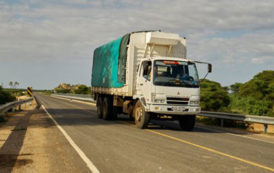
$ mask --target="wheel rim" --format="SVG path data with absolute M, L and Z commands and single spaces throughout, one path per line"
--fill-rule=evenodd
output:
M 140 107 L 139 106 L 136 110 L 136 120 L 139 122 L 142 120 L 143 112 L 142 108 Z

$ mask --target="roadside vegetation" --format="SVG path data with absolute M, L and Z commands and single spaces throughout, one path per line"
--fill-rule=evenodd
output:
M 3 104 L 8 103 L 6 102 L 10 102 L 16 100 L 16 97 L 9 92 L 4 90 L 1 85 L 0 87 L 0 105 Z
M 274 71 L 264 71 L 254 76 L 251 80 L 245 83 L 236 83 L 228 87 L 223 87 L 218 83 L 213 81 L 207 80 L 203 80 L 201 83 L 201 104 L 202 110 L 215 111 L 229 112 L 246 114 L 266 116 L 274 116 Z
M 231 86 L 235 89 L 232 91 L 231 98 L 231 102 L 230 107 L 233 112 L 240 112 L 250 114 L 259 115 L 274 116 L 274 71 L 264 71 L 256 75 L 249 81 L 245 83 L 241 84 L 237 84 L 236 89 L 235 88 L 235 86 Z
M 26 92 L 26 89 L 22 89 L 10 88 L 4 88 L 3 90 L 6 92 L 10 93 L 12 96 L 16 97 L 26 95 L 25 90 Z
M 220 112 L 229 111 L 228 106 L 230 102 L 230 98 L 226 87 L 222 87 L 220 83 L 213 81 L 207 80 L 203 80 L 201 83 L 201 100 L 200 98 L 201 104 L 200 103 L 202 110 L 213 111 L 222 111 Z
M 55 91 L 53 92 L 60 93 L 64 93 L 79 94 L 91 94 L 91 88 L 86 86 L 87 85 L 80 84 L 74 85 L 63 83 L 61 84 L 53 90 Z
M 235 113 L 255 115 L 266 116 L 274 116 L 274 71 L 263 71 L 254 76 L 251 80 L 244 83 L 236 83 L 229 86 L 230 87 L 223 86 L 222 87 L 220 83 L 206 79 L 201 81 L 201 106 L 202 110 L 210 111 Z M 81 84 L 74 85 L 63 83 L 54 89 L 54 92 L 59 93 L 82 94 L 91 94 L 91 88 L 85 85 Z

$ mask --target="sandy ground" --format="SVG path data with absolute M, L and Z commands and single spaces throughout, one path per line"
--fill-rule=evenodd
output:
M 261 124 L 254 123 L 250 124 L 247 130 L 250 132 L 260 133 L 264 132 L 264 125 L 262 124 Z M 274 125 L 268 125 L 268 130 L 267 130 L 270 135 L 274 135 Z
M 25 173 L 32 172 L 36 173 L 61 172 L 78 172 L 82 164 L 76 162 L 82 162 L 66 140 L 50 119 L 40 107 L 40 110 L 35 109 L 37 103 L 33 102 L 31 104 L 23 105 L 22 107 L 23 111 L 14 113 L 8 115 L 8 121 L 4 123 L 0 123 L 0 173 L 12 172 L 17 173 Z M 75 161 L 76 158 L 79 161 Z
M 23 165 L 33 162 L 30 160 L 26 160 L 20 159 L 20 151 L 21 147 L 23 144 L 24 137 L 26 133 L 27 129 L 28 120 L 31 114 L 31 110 L 33 110 L 36 106 L 36 105 L 35 101 L 34 101 L 22 105 L 21 107 L 24 111 L 20 112 L 9 113 L 6 118 L 8 120 L 5 122 L 1 122 L 0 125 L 0 172 L 11 172 L 12 168 L 16 163 L 19 168 L 22 164 Z

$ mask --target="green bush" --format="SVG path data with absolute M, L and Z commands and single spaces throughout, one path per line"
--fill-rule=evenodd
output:
M 272 104 L 268 101 L 264 99 L 263 100 L 259 100 L 249 96 L 250 97 L 242 97 L 234 95 L 232 96 L 231 97 L 231 102 L 230 107 L 232 111 L 242 113 L 256 115 L 271 115 L 271 111 L 269 108 L 271 105 Z
M 16 100 L 16 98 L 8 92 L 4 91 L 2 87 L 0 85 L 0 105 L 3 104 L 4 104 L 8 102 L 10 102 Z
M 201 104 L 200 103 L 202 110 L 213 111 L 229 111 L 228 106 L 230 102 L 230 100 L 227 89 L 226 87 L 222 87 L 219 83 L 213 81 L 207 80 L 203 80 L 201 83 L 201 100 L 200 98 Z
M 274 71 L 264 71 L 256 75 L 249 81 L 243 84 L 240 84 L 236 83 L 230 87 L 233 93 L 231 96 L 231 102 L 230 107 L 232 111 L 234 111 L 248 114 L 261 115 L 274 116 Z M 233 89 L 238 90 L 237 92 L 233 92 Z
M 79 87 L 74 91 L 76 95 L 77 94 L 88 94 L 89 92 L 89 88 L 88 87 L 84 85 L 79 85 L 81 86 L 77 86 Z
M 53 92 L 60 93 L 66 93 L 81 94 L 91 94 L 91 87 L 85 86 L 87 85 L 80 84 L 74 85 L 63 83 L 61 84 L 53 90 L 55 91 Z
M 59 88 L 54 90 L 58 93 L 71 93 L 71 89 L 70 89 Z
M 238 93 L 240 89 L 240 87 L 244 84 L 236 82 L 235 84 L 230 85 L 230 89 L 232 93 Z

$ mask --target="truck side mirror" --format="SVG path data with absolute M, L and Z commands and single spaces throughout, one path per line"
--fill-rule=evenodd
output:
M 208 64 L 208 73 L 211 73 L 212 71 L 212 64 Z

